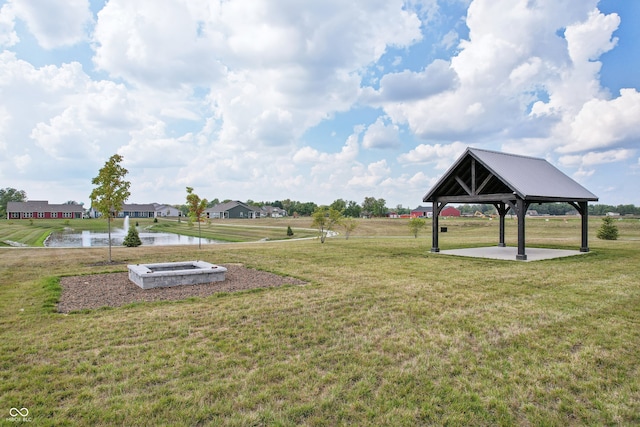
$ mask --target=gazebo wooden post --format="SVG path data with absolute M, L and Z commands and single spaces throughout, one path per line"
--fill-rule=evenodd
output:
M 516 211 L 518 222 L 518 251 L 516 257 L 517 260 L 526 260 L 527 256 L 525 252 L 525 227 L 526 205 L 524 200 L 518 197 L 516 203 Z
M 579 202 L 578 204 L 580 208 L 579 210 L 581 214 L 582 235 L 580 252 L 589 252 L 588 241 L 588 202 L 584 201 L 585 202 Z
M 494 204 L 499 215 L 499 240 L 498 247 L 506 247 L 505 240 L 505 219 L 508 208 L 504 202 Z
M 505 214 L 501 213 L 499 217 L 499 241 L 498 246 L 500 247 L 504 247 L 506 246 L 505 239 Z
M 436 253 L 440 252 L 439 246 L 438 235 L 439 230 L 438 228 L 439 224 L 438 220 L 439 214 L 438 206 L 439 204 L 436 198 L 433 202 L 432 217 L 432 245 L 431 252 Z

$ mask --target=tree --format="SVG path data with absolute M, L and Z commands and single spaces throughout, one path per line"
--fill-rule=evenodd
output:
M 343 218 L 340 223 L 345 230 L 345 238 L 347 241 L 349 237 L 351 232 L 357 228 L 358 224 L 353 218 L 349 217 L 350 218 Z
M 414 236 L 414 238 L 417 238 L 420 231 L 426 226 L 426 222 L 425 220 L 421 218 L 416 217 L 411 219 L 410 219 L 409 223 L 408 223 L 410 231 Z
M 321 243 L 324 243 L 327 235 L 331 230 L 332 228 L 340 223 L 342 219 L 342 214 L 338 211 L 334 209 L 323 206 L 318 208 L 314 211 L 312 215 L 313 219 L 312 226 L 318 228 L 320 237 Z
M 116 216 L 122 209 L 123 203 L 127 200 L 130 195 L 130 183 L 124 179 L 128 172 L 120 163 L 124 158 L 120 155 L 116 154 L 111 157 L 99 171 L 98 176 L 92 179 L 92 184 L 96 185 L 90 196 L 92 207 L 106 217 L 108 224 L 108 261 L 112 263 L 111 250 L 111 218 Z
M 291 237 L 292 235 L 293 237 L 294 233 L 290 226 L 288 226 L 287 229 L 287 236 Z
M 343 199 L 336 199 L 330 206 L 330 208 L 332 208 L 342 213 L 346 210 L 347 204 Z
M 345 217 L 359 218 L 361 214 L 362 209 L 358 203 L 354 201 L 347 201 L 347 206 L 343 213 Z
M 362 206 L 362 210 L 367 213 L 371 216 L 378 217 L 382 217 L 386 215 L 387 211 L 386 202 L 383 198 L 377 199 L 373 197 L 365 197 Z
M 27 200 L 27 196 L 25 191 L 21 190 L 17 190 L 13 188 L 5 188 L 0 190 L 0 218 L 6 218 L 7 212 L 6 210 L 8 202 L 23 202 Z
M 365 198 L 362 204 L 362 211 L 365 215 L 369 216 L 373 216 L 373 212 L 375 208 L 376 199 L 373 197 L 365 197 Z
M 123 245 L 129 247 L 137 247 L 143 244 L 139 236 L 136 226 L 132 225 L 129 228 L 128 233 L 123 242 Z
M 601 226 L 598 230 L 597 235 L 598 238 L 604 240 L 617 240 L 619 232 L 617 227 L 614 223 L 613 218 L 609 216 L 602 217 L 602 222 Z
M 199 241 L 199 248 L 201 248 L 201 221 L 203 218 L 204 211 L 207 206 L 207 199 L 200 199 L 200 197 L 194 193 L 192 187 L 186 187 L 187 193 L 187 204 L 189 211 L 189 216 L 191 221 L 198 221 Z
M 405 208 L 400 204 L 399 203 L 396 207 L 396 213 L 400 215 L 410 214 L 411 210 L 410 208 Z

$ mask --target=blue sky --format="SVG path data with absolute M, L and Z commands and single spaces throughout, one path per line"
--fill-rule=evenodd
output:
M 90 202 L 91 180 L 111 154 L 122 154 L 132 185 L 131 202 L 185 203 L 187 185 L 203 198 L 267 201 L 289 199 L 327 204 L 339 198 L 362 203 L 365 197 L 385 198 L 388 207 L 421 205 L 421 198 L 468 146 L 545 158 L 609 204 L 640 203 L 640 90 L 639 2 L 618 0 L 369 0 L 340 1 L 240 0 L 99 0 L 0 0 L 0 186 L 25 190 L 31 200 Z

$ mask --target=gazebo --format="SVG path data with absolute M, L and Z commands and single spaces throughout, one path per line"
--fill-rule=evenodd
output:
M 510 208 L 516 215 L 518 222 L 518 244 L 516 260 L 527 260 L 525 248 L 525 215 L 531 203 L 565 202 L 576 208 L 581 216 L 582 236 L 580 252 L 588 252 L 588 201 L 597 201 L 598 197 L 583 187 L 544 159 L 473 148 L 468 148 L 423 198 L 423 202 L 433 202 L 433 211 L 432 252 L 439 252 L 438 234 L 439 230 L 438 217 L 443 208 L 450 203 L 476 203 L 491 204 L 495 206 L 499 215 L 499 247 L 505 247 L 505 217 Z

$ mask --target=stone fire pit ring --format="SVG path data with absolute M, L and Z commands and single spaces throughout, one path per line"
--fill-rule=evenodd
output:
M 129 279 L 142 289 L 148 289 L 160 287 L 168 287 L 186 285 L 191 285 L 215 282 L 224 281 L 227 268 L 202 261 L 183 261 L 175 262 L 128 265 L 129 275 Z

